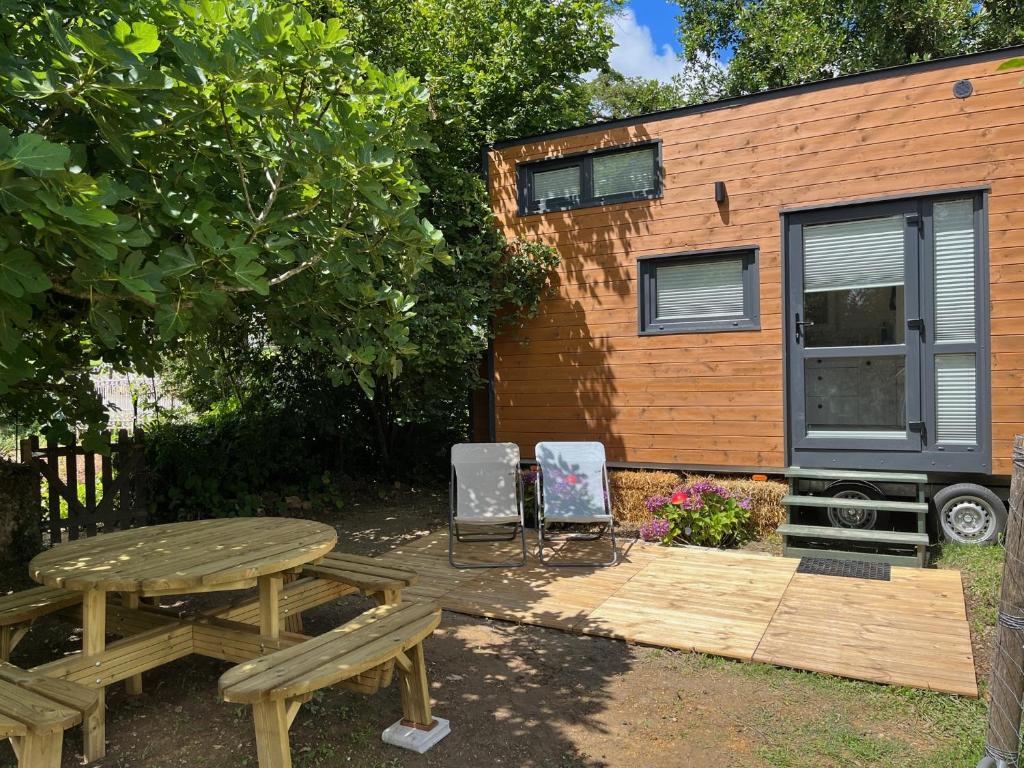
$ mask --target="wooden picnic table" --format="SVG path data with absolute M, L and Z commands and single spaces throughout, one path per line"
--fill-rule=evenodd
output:
M 119 622 L 161 621 L 161 616 L 140 610 L 140 598 L 243 589 L 258 586 L 260 640 L 275 641 L 281 636 L 280 603 L 284 580 L 306 564 L 320 560 L 336 546 L 337 534 L 331 526 L 311 521 L 286 518 L 233 518 L 147 526 L 62 544 L 35 557 L 29 565 L 31 578 L 42 584 L 82 592 L 82 656 L 76 661 L 61 661 L 38 668 L 42 671 L 67 678 L 90 676 L 89 683 L 101 688 L 101 703 L 85 728 L 85 758 L 92 762 L 106 753 L 102 689 L 113 679 L 126 679 L 131 692 L 141 692 L 141 672 L 193 652 L 192 624 L 165 618 L 165 624 L 152 627 L 156 632 L 152 640 L 140 633 L 136 642 L 107 650 L 108 613 L 118 608 L 107 600 L 109 592 L 121 594 Z M 237 629 L 211 627 L 207 631 L 218 643 L 239 645 Z M 143 648 L 163 648 L 159 653 L 148 652 L 146 663 L 133 662 Z M 175 645 L 180 630 L 187 630 L 188 638 Z M 92 658 L 98 671 L 94 675 L 87 671 Z M 120 664 L 120 673 L 105 669 Z

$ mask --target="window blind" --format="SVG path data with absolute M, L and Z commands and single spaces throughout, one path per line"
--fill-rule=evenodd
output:
M 718 317 L 739 317 L 743 315 L 743 260 L 739 258 L 718 259 L 675 264 L 658 267 L 656 271 L 656 320 L 683 319 L 700 319 Z
M 649 148 L 640 150 L 595 156 L 592 164 L 593 180 L 593 196 L 598 197 L 649 190 L 654 188 L 654 150 Z
M 574 197 L 578 197 L 580 193 L 580 171 L 579 166 L 572 166 L 552 170 L 533 173 L 533 200 L 540 202 L 547 200 Z
M 936 340 L 940 342 L 975 341 L 975 257 L 974 234 L 974 204 L 972 199 L 938 202 L 934 204 L 935 312 Z
M 935 356 L 936 410 L 936 440 L 940 443 L 973 445 L 977 443 L 977 396 L 975 354 L 940 354 Z
M 897 216 L 808 226 L 804 227 L 804 291 L 809 292 L 834 291 L 900 285 L 904 284 L 904 216 Z

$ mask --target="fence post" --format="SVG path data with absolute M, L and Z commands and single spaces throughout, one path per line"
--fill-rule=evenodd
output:
M 1013 768 L 1018 766 L 1022 704 L 1024 693 L 1024 525 L 1022 519 L 1024 512 L 1024 436 L 1017 436 L 1014 443 L 1010 504 L 1005 543 L 1005 556 L 1000 597 L 995 653 L 991 669 L 990 700 L 985 754 L 977 768 Z

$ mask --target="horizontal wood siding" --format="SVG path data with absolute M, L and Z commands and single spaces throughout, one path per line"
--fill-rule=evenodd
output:
M 488 165 L 491 199 L 500 225 L 509 236 L 541 240 L 557 247 L 563 260 L 537 316 L 504 334 L 495 344 L 495 395 L 497 439 L 518 442 L 527 458 L 540 439 L 595 439 L 605 442 L 610 461 L 775 469 L 785 467 L 781 234 L 780 215 L 786 209 L 989 184 L 994 473 L 1009 474 L 1013 434 L 1024 429 L 1024 96 L 1020 72 L 997 72 L 999 58 L 964 60 L 939 67 L 900 70 L 887 77 L 843 83 L 626 126 L 541 140 L 491 151 Z M 736 246 L 759 247 L 761 331 L 639 336 L 637 325 L 637 257 Z M 665 184 L 663 198 L 524 217 L 517 214 L 516 163 L 649 139 L 662 141 Z M 964 101 L 952 97 L 953 82 L 970 78 L 975 94 Z M 725 181 L 729 200 L 717 206 L 712 192 L 716 181 Z

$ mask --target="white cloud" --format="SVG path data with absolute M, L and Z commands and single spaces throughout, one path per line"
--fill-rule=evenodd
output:
M 649 27 L 639 24 L 632 9 L 627 8 L 612 17 L 615 45 L 609 56 L 609 64 L 616 70 L 629 77 L 641 77 L 668 82 L 675 75 L 683 72 L 683 64 L 670 45 L 656 46 Z

